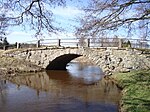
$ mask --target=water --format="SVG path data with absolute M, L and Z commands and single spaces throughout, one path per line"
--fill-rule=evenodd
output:
M 68 71 L 49 71 L 40 73 L 20 74 L 20 76 L 14 77 L 10 77 L 6 80 L 1 80 L 0 83 L 0 112 L 117 112 L 118 110 L 118 104 L 120 97 L 120 91 L 111 81 L 107 81 L 103 78 L 103 74 L 100 68 L 95 66 L 85 65 L 84 65 L 77 63 L 70 63 L 67 67 Z

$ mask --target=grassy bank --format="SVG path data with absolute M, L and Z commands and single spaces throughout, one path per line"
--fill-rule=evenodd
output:
M 117 81 L 118 86 L 122 88 L 122 98 L 120 103 L 121 107 L 121 112 L 150 112 L 150 70 L 146 71 L 137 71 L 126 73 L 119 73 L 111 76 Z

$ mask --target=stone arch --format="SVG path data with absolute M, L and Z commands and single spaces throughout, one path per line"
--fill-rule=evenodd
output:
M 4 54 L 2 55 L 8 56 L 12 56 L 16 58 L 23 59 L 36 64 L 40 66 L 45 69 L 46 67 L 48 70 L 50 65 L 54 65 L 55 67 L 55 63 L 58 62 L 60 67 L 61 64 L 63 63 L 61 62 L 65 63 L 61 68 L 57 68 L 60 70 L 64 70 L 66 66 L 65 64 L 66 64 L 73 59 L 78 57 L 82 55 L 83 56 L 87 57 L 88 59 L 92 60 L 93 63 L 98 66 L 107 74 L 115 72 L 127 72 L 133 70 L 150 69 L 150 58 L 146 52 L 146 54 L 142 54 L 144 53 L 140 51 L 135 49 L 123 49 L 105 48 L 100 49 L 102 48 L 42 48 L 38 49 L 30 49 L 11 51 L 7 52 Z M 52 62 L 49 66 L 49 61 L 53 61 L 55 60 L 57 62 Z M 55 68 L 53 67 L 52 67 L 53 69 Z M 67 55 L 67 59 L 66 57 Z
M 53 60 L 47 65 L 46 70 L 66 70 L 66 67 L 69 62 L 74 59 L 83 55 L 75 54 L 65 54 L 57 57 Z

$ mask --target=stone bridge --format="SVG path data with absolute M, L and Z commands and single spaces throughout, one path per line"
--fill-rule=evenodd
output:
M 6 53 L 7 56 L 12 56 L 18 58 L 24 59 L 34 63 L 47 69 L 54 70 L 62 70 L 66 69 L 66 67 L 67 63 L 68 63 L 75 58 L 82 56 L 89 60 L 90 60 L 96 65 L 100 67 L 106 74 L 110 74 L 114 72 L 127 72 L 133 70 L 150 69 L 150 53 L 142 53 L 144 52 L 139 50 L 133 49 L 128 49 L 108 48 L 69 48 L 71 47 L 65 48 L 46 48 L 48 47 L 44 48 L 28 49 L 22 50 L 22 49 L 11 52 Z

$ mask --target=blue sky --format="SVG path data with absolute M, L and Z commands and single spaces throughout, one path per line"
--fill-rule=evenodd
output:
M 80 9 L 76 8 L 82 6 L 86 4 L 86 1 L 77 3 L 76 0 L 71 0 L 73 1 L 68 0 L 67 3 L 66 7 L 57 7 L 53 9 L 52 10 L 54 14 L 54 18 L 57 23 L 59 23 L 59 25 L 65 29 L 65 31 L 60 33 L 57 34 L 59 35 L 55 35 L 53 34 L 50 36 L 46 34 L 45 37 L 46 38 L 69 38 L 67 37 L 71 38 L 74 38 L 74 33 L 73 35 L 74 28 L 73 26 L 79 24 L 75 21 L 75 17 L 78 16 L 82 15 L 83 12 Z M 25 30 L 22 28 L 18 26 L 13 27 L 9 28 L 9 35 L 7 35 L 7 39 L 9 43 L 10 43 L 21 42 L 19 43 L 35 40 L 37 39 L 34 37 L 34 31 Z

